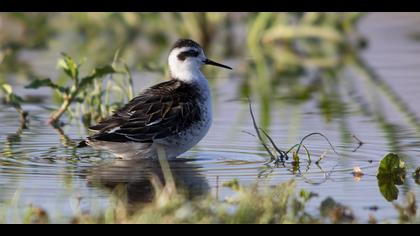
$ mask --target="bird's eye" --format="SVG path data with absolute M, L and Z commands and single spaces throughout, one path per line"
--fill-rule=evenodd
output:
M 198 56 L 199 52 L 195 50 L 190 50 L 186 52 L 188 53 L 188 54 L 195 57 Z
M 188 57 L 197 57 L 199 54 L 199 52 L 195 50 L 187 50 L 189 51 L 185 51 L 178 54 L 178 56 L 177 56 L 179 60 L 183 61 Z

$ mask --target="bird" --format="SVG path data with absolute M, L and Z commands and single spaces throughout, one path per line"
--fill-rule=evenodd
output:
M 229 66 L 221 64 L 207 58 L 202 47 L 196 42 L 190 39 L 179 39 L 173 45 L 168 56 L 169 74 L 169 80 L 157 84 L 146 89 L 110 116 L 89 129 L 96 133 L 79 143 L 78 148 L 89 147 L 110 151 L 120 159 L 139 159 L 143 158 L 158 159 L 158 148 L 163 148 L 167 159 L 174 159 L 189 150 L 202 140 L 208 132 L 212 123 L 212 101 L 209 83 L 201 71 L 202 65 L 210 65 L 232 70 Z

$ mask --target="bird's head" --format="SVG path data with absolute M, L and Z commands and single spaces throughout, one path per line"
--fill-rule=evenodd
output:
M 232 69 L 231 67 L 215 62 L 211 60 L 206 57 L 202 48 L 199 44 L 189 39 L 179 39 L 173 46 L 169 55 L 168 61 L 171 74 L 172 77 L 179 79 L 185 78 L 190 75 L 199 72 L 202 65 L 211 65 L 225 68 Z

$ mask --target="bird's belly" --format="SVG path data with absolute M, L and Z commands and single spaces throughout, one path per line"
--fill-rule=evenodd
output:
M 184 153 L 196 145 L 200 141 L 202 140 L 207 133 L 211 125 L 211 121 L 207 120 L 203 120 L 192 125 L 186 130 L 177 134 L 162 140 L 159 140 L 158 143 L 164 145 L 166 150 L 166 154 L 169 159 L 174 158 Z
M 210 95 L 207 95 L 207 100 L 203 101 L 197 105 L 201 108 L 200 115 L 200 119 L 195 122 L 189 127 L 187 129 L 176 134 L 161 140 L 154 140 L 159 144 L 165 146 L 167 158 L 175 158 L 180 155 L 184 153 L 193 147 L 202 140 L 209 130 L 211 126 L 212 122 L 212 108 L 211 99 Z

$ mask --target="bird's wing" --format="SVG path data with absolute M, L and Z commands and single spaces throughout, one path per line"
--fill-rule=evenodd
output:
M 196 89 L 185 83 L 177 80 L 171 80 L 151 87 L 142 94 L 131 101 L 124 107 L 116 112 L 113 116 L 90 128 L 91 129 L 100 132 L 91 137 L 95 140 L 121 142 L 127 141 L 146 142 L 152 142 L 153 140 L 160 139 L 173 135 L 187 128 L 196 120 L 200 117 L 200 110 L 197 105 L 197 96 L 200 96 Z

